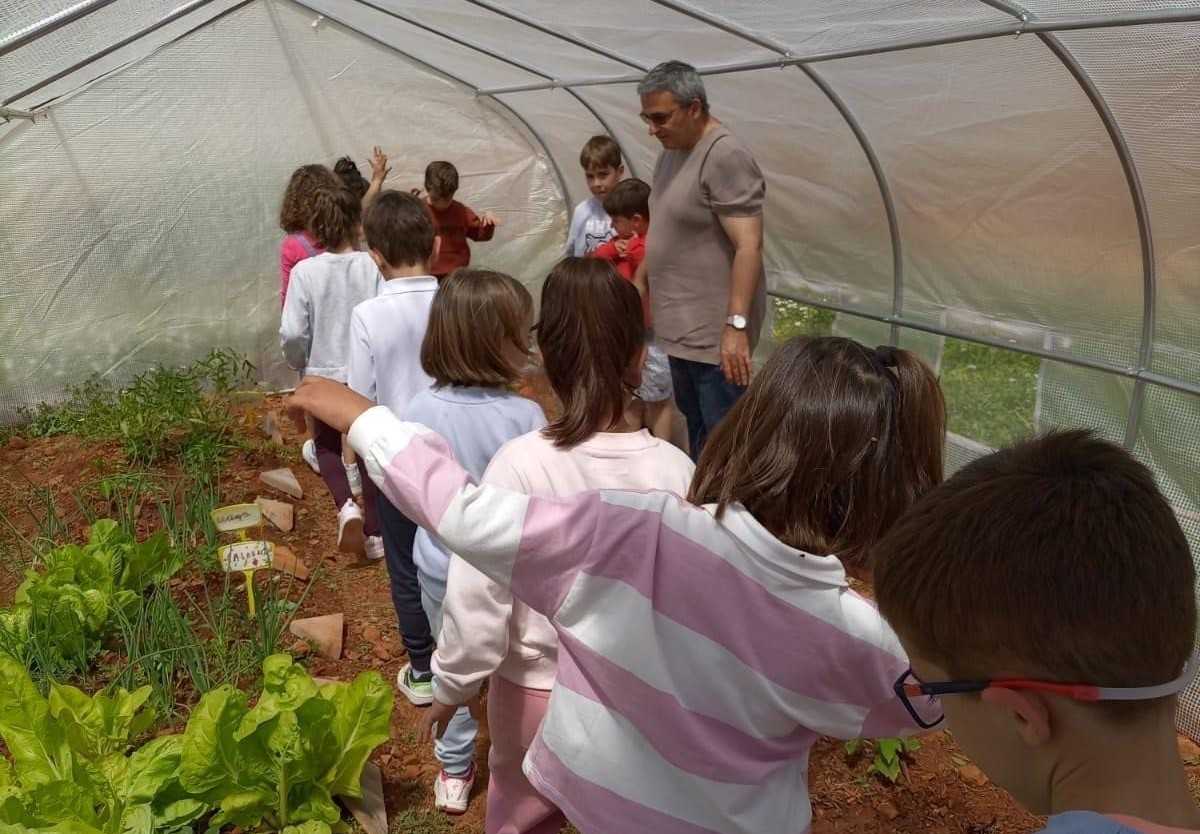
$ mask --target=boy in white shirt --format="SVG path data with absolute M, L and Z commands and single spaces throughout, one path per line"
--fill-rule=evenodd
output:
M 565 255 L 576 257 L 584 257 L 616 235 L 610 218 L 603 206 L 604 198 L 624 176 L 620 147 L 612 138 L 606 135 L 597 135 L 588 140 L 581 151 L 580 160 L 591 196 L 577 205 L 573 212 Z
M 386 190 L 375 200 L 365 214 L 363 225 L 369 252 L 386 281 L 378 296 L 356 306 L 351 316 L 348 386 L 356 392 L 399 413 L 405 413 L 413 397 L 429 388 L 433 379 L 422 369 L 421 350 L 438 281 L 429 271 L 439 247 L 432 219 L 422 201 L 409 194 Z M 377 509 L 382 536 L 368 536 L 365 545 L 367 559 L 386 558 L 394 608 L 409 661 L 399 672 L 397 686 L 415 706 L 429 705 L 433 699 L 430 662 L 435 642 L 423 606 L 412 549 L 418 527 L 390 504 L 363 470 L 364 503 Z

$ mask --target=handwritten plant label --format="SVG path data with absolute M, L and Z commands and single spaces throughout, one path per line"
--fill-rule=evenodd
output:
M 223 546 L 218 549 L 219 560 L 224 570 L 228 572 L 241 571 L 252 571 L 269 567 L 273 564 L 274 544 L 264 541 L 245 541 Z
M 215 509 L 211 512 L 211 517 L 218 531 L 223 532 L 228 532 L 240 530 L 262 524 L 262 517 L 261 510 L 257 504 L 248 503 L 227 506 Z

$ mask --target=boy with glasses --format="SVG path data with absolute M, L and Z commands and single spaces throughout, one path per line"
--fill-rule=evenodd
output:
M 965 752 L 994 780 L 1034 813 L 1050 815 L 1046 831 L 1055 834 L 1156 834 L 1200 830 L 1200 816 L 1177 752 L 1174 720 L 1178 694 L 1189 685 L 1197 668 L 1193 653 L 1197 620 L 1194 570 L 1187 540 L 1149 470 L 1120 448 L 1081 430 L 1042 436 L 974 462 L 923 498 L 872 550 L 878 606 L 908 651 L 913 668 L 896 682 L 896 690 L 917 723 L 929 729 L 944 720 Z

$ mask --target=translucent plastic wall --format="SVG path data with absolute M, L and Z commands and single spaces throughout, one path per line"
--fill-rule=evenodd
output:
M 296 164 L 352 153 L 362 164 L 374 142 L 394 155 L 393 185 L 414 186 L 429 158 L 450 158 L 464 173 L 462 199 L 503 219 L 496 243 L 476 247 L 476 259 L 538 282 L 563 245 L 567 209 L 587 195 L 576 157 L 588 135 L 610 132 L 623 147 L 629 173 L 649 180 L 659 148 L 637 118 L 636 80 L 661 59 L 685 59 L 705 73 L 712 108 L 753 150 L 767 176 L 766 255 L 771 292 L 839 311 L 834 331 L 872 342 L 893 341 L 919 351 L 943 373 L 954 415 L 1010 408 L 1019 427 L 1093 426 L 1151 464 L 1200 554 L 1200 51 L 1200 0 L 883 0 L 764 3 L 759 0 L 612 0 L 603 4 L 529 0 L 194 0 L 179 6 L 147 0 L 0 0 L 0 102 L 43 115 L 0 128 L 1 416 L 96 371 L 118 375 L 227 344 L 252 353 L 271 382 L 285 381 L 276 358 L 276 207 L 286 175 Z M 972 371 L 972 349 L 988 360 L 1028 353 L 1029 396 L 1016 405 L 960 393 L 950 382 Z M 947 461 L 952 469 L 1008 439 L 959 421 Z M 6 46 L 56 14 L 81 14 L 85 15 L 16 47 Z M 1200 695 L 1191 694 L 1182 723 L 1200 735 Z

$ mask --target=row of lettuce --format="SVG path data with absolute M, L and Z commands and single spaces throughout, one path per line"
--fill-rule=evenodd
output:
M 360 796 L 360 775 L 370 753 L 388 738 L 394 695 L 379 674 L 367 671 L 350 683 L 319 683 L 286 654 L 269 655 L 262 663 L 262 691 L 253 706 L 244 692 L 227 683 L 205 692 L 190 713 L 184 732 L 150 738 L 158 717 L 151 703 L 152 686 L 129 690 L 111 687 L 93 696 L 53 679 L 65 669 L 83 671 L 111 640 L 117 622 L 133 617 L 149 589 L 160 589 L 182 568 L 184 559 L 162 530 L 139 543 L 109 519 L 93 523 L 87 543 L 60 545 L 42 556 L 39 568 L 28 570 L 9 607 L 0 611 L 0 736 L 9 755 L 0 757 L 0 833 L 35 831 L 68 834 L 152 834 L 229 828 L 321 834 L 339 822 L 342 813 L 333 798 Z

